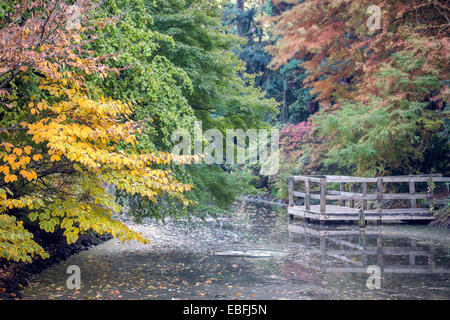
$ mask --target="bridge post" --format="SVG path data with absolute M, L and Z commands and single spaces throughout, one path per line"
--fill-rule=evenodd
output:
M 350 208 L 354 208 L 355 206 L 355 202 L 354 200 L 350 200 L 349 202 L 349 206 Z M 352 194 L 355 190 L 355 185 L 352 183 L 350 186 L 350 191 Z
M 368 187 L 367 182 L 363 182 L 362 185 L 362 191 L 363 197 L 362 201 L 361 206 L 364 210 L 367 210 L 367 200 L 365 198 L 367 194 L 368 190 Z
M 415 194 L 415 182 L 411 180 L 410 182 L 409 180 L 409 193 L 411 194 Z M 415 199 L 411 199 L 411 208 L 417 208 L 417 200 Z
M 289 177 L 288 183 L 289 185 L 289 197 L 288 202 L 289 202 L 288 206 L 291 207 L 293 207 L 293 196 L 294 182 L 293 177 Z M 289 214 L 289 220 L 292 221 L 294 217 L 292 214 Z
M 362 207 L 359 211 L 359 227 L 361 228 L 365 228 L 365 215 L 364 210 Z
M 325 215 L 326 211 L 326 187 L 327 183 L 326 182 L 326 178 L 321 178 L 320 181 L 320 223 L 321 225 L 324 224 L 324 220 L 322 220 L 322 217 Z
M 379 219 L 378 221 L 377 219 L 377 224 L 380 225 L 382 224 L 382 216 L 383 198 L 383 182 L 382 178 L 378 178 L 377 183 L 377 208 Z
M 340 183 L 340 191 L 341 193 L 345 191 L 345 183 Z M 345 200 L 341 200 L 343 199 L 339 200 L 339 205 L 341 206 L 345 206 Z
M 306 178 L 305 183 L 305 210 L 310 210 L 310 182 L 308 178 Z

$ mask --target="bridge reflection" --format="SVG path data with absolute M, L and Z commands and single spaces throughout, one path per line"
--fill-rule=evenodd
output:
M 415 239 L 401 235 L 395 235 L 375 229 L 351 230 L 347 229 L 335 230 L 302 222 L 288 225 L 290 248 L 298 250 L 305 250 L 310 258 L 295 261 L 304 267 L 326 272 L 349 273 L 367 273 L 367 266 L 374 265 L 380 267 L 383 273 L 414 274 L 449 274 L 450 270 L 440 263 L 442 258 L 446 256 L 432 243 L 422 241 L 418 243 Z

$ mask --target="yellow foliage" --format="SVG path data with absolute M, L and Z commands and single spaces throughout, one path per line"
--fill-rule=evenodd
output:
M 0 172 L 6 185 L 20 182 L 34 186 L 32 194 L 14 198 L 13 194 L 7 195 L 9 189 L 0 187 L 0 217 L 6 221 L 8 215 L 2 214 L 13 208 L 33 210 L 29 214 L 29 219 L 38 221 L 41 228 L 52 233 L 58 225 L 63 230 L 69 244 L 78 240 L 78 235 L 88 230 L 93 230 L 101 234 L 107 232 L 123 241 L 136 240 L 148 243 L 141 235 L 129 229 L 119 221 L 112 219 L 112 212 L 122 210 L 104 188 L 105 182 L 131 194 L 138 194 L 153 201 L 161 194 L 167 194 L 178 199 L 185 204 L 190 204 L 182 193 L 191 190 L 191 186 L 176 181 L 168 171 L 154 168 L 155 164 L 169 164 L 173 161 L 180 163 L 189 162 L 186 158 L 173 156 L 167 153 L 147 154 L 138 152 L 136 147 L 138 141 L 135 135 L 141 130 L 140 125 L 128 117 L 134 112 L 131 105 L 105 97 L 91 98 L 87 91 L 76 87 L 67 81 L 53 82 L 46 79 L 39 88 L 49 93 L 52 98 L 48 101 L 30 102 L 28 106 L 32 121 L 20 123 L 34 144 L 13 145 L 9 142 L 2 142 L 0 149 Z M 21 255 L 14 255 L 15 250 L 19 250 L 10 239 L 3 238 L 0 233 L 0 258 L 24 259 Z M 33 244 L 28 252 L 23 253 L 27 257 L 36 253 L 43 255 L 43 250 L 27 235 L 26 241 Z M 14 224 L 9 219 L 7 225 L 10 231 Z M 0 230 L 5 229 L 0 220 Z M 17 223 L 15 229 L 20 227 Z

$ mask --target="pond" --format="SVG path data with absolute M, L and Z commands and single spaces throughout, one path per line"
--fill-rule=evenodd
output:
M 142 232 L 151 242 L 150 246 L 133 242 L 123 243 L 114 239 L 75 255 L 35 276 L 23 292 L 24 299 L 450 299 L 450 230 L 443 230 L 420 225 L 401 224 L 376 226 L 371 224 L 362 232 L 356 225 L 333 225 L 321 226 L 296 220 L 290 223 L 285 209 L 275 206 L 242 202 L 235 205 L 234 209 L 228 216 L 202 221 L 166 221 L 166 223 L 147 221 L 139 225 L 128 222 L 132 229 Z M 66 272 L 69 265 L 78 265 L 81 271 L 81 286 L 79 290 L 67 289 L 66 282 L 69 276 Z

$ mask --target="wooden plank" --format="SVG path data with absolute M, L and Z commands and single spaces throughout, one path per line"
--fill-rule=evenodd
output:
M 352 192 L 340 191 L 331 190 L 327 190 L 327 197 L 328 199 L 328 195 L 336 195 L 345 196 L 354 197 L 359 199 L 363 194 L 363 193 Z
M 384 215 L 381 217 L 377 215 L 375 216 L 370 216 L 366 214 L 364 219 L 367 221 L 406 221 L 429 220 L 434 220 L 435 218 L 434 216 L 414 215 L 403 215 L 399 214 L 395 215 Z M 316 213 L 312 213 L 307 216 L 310 218 L 318 220 L 331 221 L 359 221 L 359 215 L 341 215 L 339 214 L 318 216 L 320 215 Z
M 320 200 L 321 196 L 320 193 L 310 193 L 310 197 L 311 199 L 315 199 Z
M 377 194 L 367 194 L 365 195 L 361 193 L 354 193 L 346 192 L 340 196 L 338 191 L 332 191 L 334 192 L 327 191 L 333 194 L 327 195 L 327 200 L 378 200 Z M 427 199 L 428 195 L 424 193 L 411 194 L 407 193 L 387 193 L 389 194 L 383 193 L 383 200 L 398 200 L 421 199 Z
M 370 200 L 377 200 L 377 195 L 375 194 L 369 194 L 364 196 L 361 194 L 360 193 L 357 197 L 356 193 L 354 196 L 346 195 L 327 195 L 327 200 Z
M 299 197 L 306 198 L 307 193 L 300 192 L 296 191 L 295 192 L 294 190 L 293 195 Z M 314 193 L 310 193 L 309 196 L 310 199 L 315 199 L 320 200 L 321 197 L 320 194 Z
M 307 193 L 296 191 L 295 192 L 294 190 L 293 195 L 297 197 L 306 198 Z M 320 200 L 320 194 L 312 193 L 310 193 L 309 196 L 310 199 L 315 199 Z
M 450 182 L 450 177 L 437 177 L 423 176 L 419 176 L 413 177 L 415 176 L 407 177 L 409 176 L 403 177 L 399 176 L 401 177 L 383 177 L 383 181 L 386 182 L 392 183 L 401 182 L 408 182 L 412 181 L 417 182 L 427 182 L 430 178 L 435 182 Z
M 301 210 L 296 210 L 292 207 L 288 209 L 289 214 L 291 214 L 295 216 L 301 217 L 303 218 L 314 219 L 318 220 L 318 214 L 314 213 L 310 213 L 309 211 Z
M 314 176 L 316 177 L 308 176 L 292 176 L 292 178 L 296 181 L 304 181 L 309 180 L 311 182 L 316 182 L 320 183 L 321 179 L 320 176 Z
M 326 208 L 326 213 L 333 214 L 358 214 L 358 209 L 351 208 L 338 206 L 339 205 L 327 205 Z M 308 211 L 319 214 L 321 212 L 320 205 L 310 205 L 310 209 Z M 308 210 L 304 207 L 298 207 L 294 206 L 294 208 L 300 208 L 304 210 Z
M 359 180 L 359 178 L 363 179 L 363 177 L 355 176 L 338 175 L 325 175 L 328 181 L 328 178 L 333 179 L 343 179 L 354 178 L 358 178 Z
M 292 194 L 293 196 L 305 198 L 306 194 L 306 193 L 301 192 L 297 191 L 293 191 Z
M 411 214 L 415 215 L 422 214 L 430 214 L 429 208 L 397 208 L 395 209 L 383 209 L 383 215 L 390 215 L 397 214 L 404 215 Z M 352 214 L 358 217 L 359 213 L 359 210 L 355 208 L 343 207 L 336 205 L 326 205 L 326 213 L 330 215 L 335 214 Z M 295 210 L 305 210 L 318 214 L 320 213 L 320 205 L 311 205 L 309 210 L 302 206 L 293 206 L 292 208 Z M 374 216 L 379 215 L 377 209 L 373 210 L 365 210 L 365 216 Z
M 377 178 L 369 178 L 359 177 L 341 176 L 334 176 L 326 175 L 327 183 L 335 182 L 350 183 L 360 183 L 362 182 L 375 183 L 377 182 Z
M 412 177 L 442 177 L 444 176 L 440 173 L 436 173 L 434 174 L 428 174 L 412 175 L 404 175 L 388 176 L 384 176 L 387 177 L 391 178 L 394 177 Z
M 424 193 L 411 194 L 403 193 L 389 193 L 387 194 L 383 194 L 383 199 L 388 200 L 398 200 L 417 199 L 426 199 L 428 195 Z
M 295 181 L 304 181 L 308 178 L 307 177 L 303 176 L 292 176 L 289 178 L 291 178 Z
M 394 209 L 383 209 L 383 214 L 423 214 L 430 213 L 430 212 L 429 208 L 396 208 Z M 378 214 L 378 210 L 366 210 L 366 214 Z

